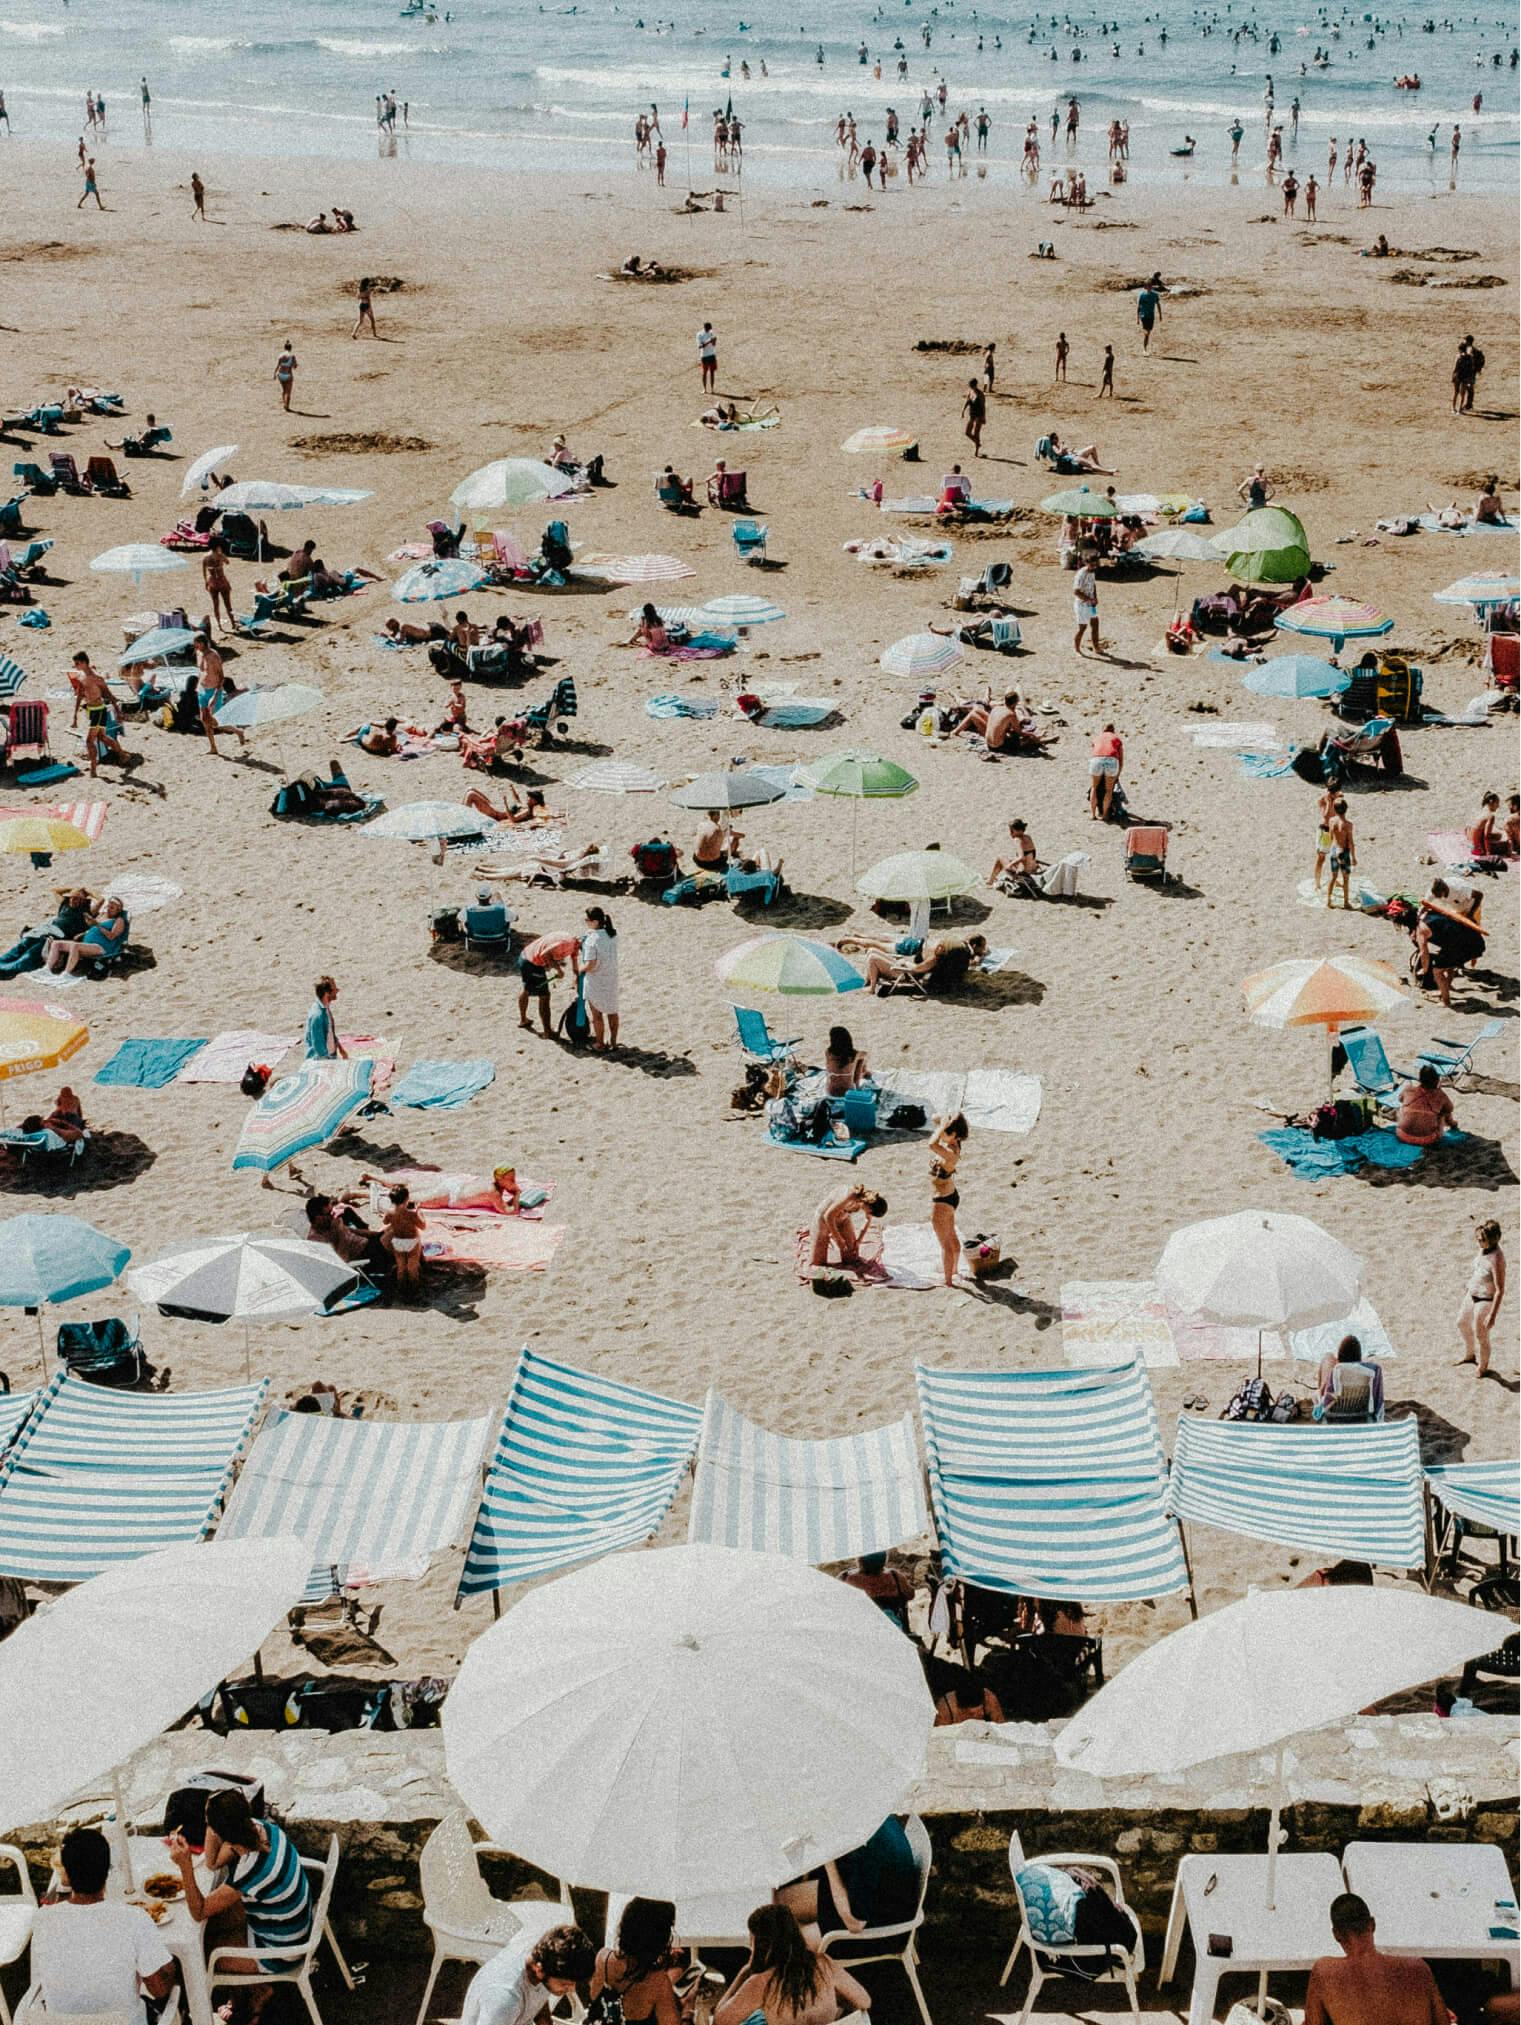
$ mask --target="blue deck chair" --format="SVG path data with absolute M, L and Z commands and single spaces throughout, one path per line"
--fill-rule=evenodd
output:
M 115 1316 L 98 1322 L 60 1323 L 57 1334 L 58 1363 L 75 1375 L 100 1385 L 135 1386 L 144 1377 L 146 1361 L 142 1352 L 140 1319 L 135 1316 L 131 1326 Z
M 1418 1064 L 1435 1066 L 1442 1082 L 1455 1084 L 1471 1069 L 1474 1055 L 1482 1044 L 1501 1034 L 1503 1022 L 1490 1019 L 1465 1045 L 1455 1040 L 1435 1038 L 1429 1047 L 1418 1054 Z
M 774 870 L 761 870 L 748 872 L 737 866 L 730 866 L 725 872 L 725 886 L 730 899 L 758 899 L 760 905 L 768 907 L 774 904 L 784 889 L 780 874 Z
M 738 1041 L 747 1058 L 767 1065 L 790 1060 L 801 1036 L 779 1039 L 771 1036 L 764 1013 L 736 1005 L 731 1008 L 735 1017 Z
M 767 526 L 750 519 L 733 522 L 731 533 L 737 557 L 742 562 L 757 564 L 766 561 Z
M 0 534 L 6 535 L 19 534 L 23 527 L 23 507 L 27 494 L 23 492 L 0 506 Z
M 13 464 L 13 476 L 32 492 L 41 497 L 51 497 L 58 491 L 57 479 L 34 461 L 23 461 Z
M 466 949 L 485 951 L 506 951 L 511 942 L 511 915 L 501 903 L 486 903 L 468 906 L 459 913 Z
M 1397 1070 L 1389 1063 L 1381 1035 L 1370 1027 L 1349 1027 L 1337 1036 L 1346 1058 L 1357 1091 L 1381 1099 L 1395 1099 L 1402 1085 L 1413 1079 L 1412 1072 Z

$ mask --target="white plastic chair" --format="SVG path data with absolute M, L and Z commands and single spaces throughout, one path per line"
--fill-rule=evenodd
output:
M 1107 1856 L 1063 1852 L 1027 1859 L 1017 1830 L 1010 1838 L 1009 1866 L 1020 1917 L 1019 1931 L 1000 1978 L 1000 1987 L 1007 1984 L 1022 1948 L 1029 1950 L 1031 1981 L 1017 2025 L 1026 2025 L 1040 1989 L 1047 1979 L 1062 1979 L 1062 1968 L 1050 1965 L 1059 1958 L 1095 1959 L 1116 1957 L 1119 1963 L 1100 1973 L 1094 1981 L 1124 1984 L 1132 2013 L 1139 2019 L 1137 1982 L 1144 1969 L 1144 1944 L 1137 1918 L 1124 1899 L 1122 1879 L 1117 1864 Z M 1047 1944 L 1035 1941 L 1017 1875 L 1029 1860 L 1062 1869 L 1079 1868 L 1099 1872 L 1112 1882 L 1114 1902 L 1135 1922 L 1136 1938 L 1133 1950 L 1114 1945 Z
M 314 1894 L 313 1918 L 308 1939 L 299 1946 L 285 1949 L 262 1947 L 255 1951 L 248 1943 L 215 1948 L 207 1959 L 207 1976 L 209 1987 L 248 1988 L 277 1983 L 295 1983 L 315 2025 L 323 2025 L 311 1983 L 319 1949 L 326 1938 L 347 1988 L 354 1989 L 354 1980 L 330 1925 L 330 1905 L 338 1868 L 340 1850 L 336 1832 L 330 1836 L 326 1859 L 300 1858 Z M 242 1973 L 218 1966 L 228 1959 L 245 1959 L 256 1952 L 260 1966 L 252 1973 Z M 272 1969 L 263 1965 L 271 1962 L 284 1965 Z
M 28 1947 L 38 1903 L 24 1854 L 15 1844 L 0 1843 L 0 1864 L 9 1864 L 14 1868 L 18 1881 L 18 1893 L 0 1899 L 0 1968 L 8 1967 L 19 1959 Z M 11 2016 L 2 1988 L 0 1988 L 0 2022 L 10 2025 Z
M 443 1818 L 427 1839 L 419 1856 L 424 1921 L 433 1936 L 433 1957 L 416 2024 L 424 2025 L 439 1972 L 446 1960 L 482 1965 L 492 1959 L 506 1943 L 533 1926 L 541 1932 L 575 1917 L 567 1888 L 562 1884 L 559 1900 L 500 1900 L 490 1892 L 479 1870 L 480 1853 L 510 1855 L 491 1842 L 474 1843 L 464 1812 L 456 1810 Z
M 16 2025 L 141 2025 L 142 2005 L 138 2004 L 135 2018 L 121 2012 L 105 2014 L 67 2014 L 43 2008 L 39 1986 L 34 1985 L 26 1992 L 16 2015 Z M 181 2014 L 180 1991 L 178 1985 L 171 1990 L 157 2025 L 180 2025 Z
M 895 1925 L 865 1928 L 854 1933 L 841 1929 L 822 1935 L 818 1950 L 838 1960 L 841 1966 L 853 1971 L 859 1966 L 881 1962 L 898 1961 L 903 1967 L 924 2025 L 933 2023 L 919 1979 L 916 1935 L 923 1923 L 925 1902 L 933 1863 L 932 1843 L 921 1818 L 911 1814 L 903 1822 L 918 1877 L 918 1894 L 912 1919 Z

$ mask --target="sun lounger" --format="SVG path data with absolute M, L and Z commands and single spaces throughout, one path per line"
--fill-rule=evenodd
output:
M 13 465 L 13 475 L 30 491 L 40 497 L 52 497 L 58 490 L 58 480 L 34 461 L 22 461 Z
M 24 526 L 23 507 L 27 496 L 24 492 L 0 506 L 0 535 L 20 534 Z
M 1137 882 L 1152 881 L 1165 885 L 1169 880 L 1166 863 L 1169 832 L 1161 825 L 1138 825 L 1126 830 L 1124 841 L 1124 866 L 1127 877 Z
M 759 564 L 766 561 L 768 527 L 752 520 L 735 522 L 730 530 L 736 555 L 740 561 L 751 564 Z
M 722 897 L 726 891 L 725 878 L 713 872 L 697 871 L 666 887 L 661 894 L 662 903 L 669 906 L 682 905 L 700 905 L 711 899 Z
M 89 1141 L 88 1133 L 68 1141 L 46 1127 L 29 1133 L 18 1128 L 0 1128 L 0 1151 L 8 1151 L 18 1156 L 24 1165 L 33 1158 L 58 1159 L 67 1167 L 84 1157 Z
M 1503 1023 L 1497 1019 L 1491 1019 L 1464 1043 L 1437 1038 L 1417 1056 L 1417 1066 L 1436 1066 L 1441 1082 L 1457 1085 L 1462 1077 L 1471 1069 L 1474 1056 L 1480 1046 L 1497 1037 L 1503 1030 Z
M 792 1061 L 800 1037 L 776 1038 L 771 1034 L 764 1013 L 736 1005 L 731 1008 L 735 1016 L 737 1038 L 747 1060 L 768 1066 Z
M 85 484 L 97 495 L 118 498 L 130 498 L 130 487 L 118 474 L 112 458 L 103 454 L 89 457 L 86 467 Z
M 81 496 L 88 494 L 92 489 L 87 479 L 80 474 L 74 456 L 70 453 L 51 452 L 49 462 L 57 483 L 67 494 Z

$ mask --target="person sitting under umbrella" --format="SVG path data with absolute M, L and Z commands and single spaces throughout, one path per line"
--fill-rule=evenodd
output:
M 1415 1081 L 1403 1084 L 1399 1094 L 1396 1137 L 1404 1143 L 1425 1147 L 1437 1144 L 1447 1131 L 1456 1129 L 1454 1110 L 1450 1097 L 1441 1087 L 1439 1073 L 1431 1063 L 1422 1066 Z
M 839 1962 L 811 1950 L 793 1913 L 784 1904 L 758 1907 L 747 1921 L 751 1944 L 749 1958 L 714 2012 L 714 2025 L 746 2025 L 753 2019 L 768 2025 L 831 2025 L 845 2013 L 869 2009 L 869 1994 Z
M 1321 1361 L 1317 1376 L 1319 1398 L 1322 1408 L 1329 1408 L 1337 1398 L 1336 1373 L 1339 1368 L 1354 1367 L 1359 1374 L 1366 1371 L 1368 1378 L 1368 1415 L 1375 1420 L 1382 1419 L 1384 1402 L 1384 1383 L 1382 1365 L 1364 1358 L 1361 1341 L 1355 1334 L 1342 1337 L 1335 1351 L 1326 1355 Z
M 59 1860 L 65 1889 L 61 1897 L 37 1911 L 31 1942 L 31 1972 L 46 2013 L 86 2016 L 100 2013 L 141 2020 L 143 1993 L 158 2001 L 166 1997 L 174 1981 L 174 1962 L 147 1913 L 135 1906 L 106 1900 L 106 1885 L 111 1859 L 107 1837 L 94 1826 L 76 1826 L 63 1835 Z
M 864 1845 L 820 1867 L 801 1880 L 778 1888 L 776 1900 L 791 1912 L 812 1944 L 825 1933 L 898 1925 L 911 1921 L 917 1908 L 919 1891 L 918 1869 L 904 1829 L 897 1818 L 889 1815 Z
M 593 1943 L 577 1926 L 564 1924 L 537 1935 L 531 1929 L 514 1937 L 475 1974 L 461 2016 L 461 2025 L 529 2025 L 559 1999 L 570 1996 L 594 1974 L 597 1958 Z
M 843 952 L 854 949 L 869 952 L 865 980 L 868 990 L 880 995 L 883 988 L 913 977 L 922 980 L 927 991 L 943 990 L 965 975 L 967 969 L 987 956 L 987 938 L 980 933 L 964 937 L 943 937 L 931 940 L 909 936 L 893 939 L 852 936 L 840 937 L 834 945 Z
M 700 869 L 712 872 L 725 871 L 731 860 L 739 857 L 744 834 L 725 823 L 722 813 L 717 810 L 709 810 L 693 844 L 692 855 L 694 864 Z
M 254 1976 L 262 1969 L 286 1969 L 290 1963 L 277 1956 L 267 1962 L 259 1960 L 259 1951 L 298 1949 L 310 1939 L 314 1908 L 307 1878 L 296 1849 L 278 1822 L 254 1818 L 244 1792 L 222 1788 L 207 1797 L 204 1863 L 224 1877 L 209 1893 L 203 1893 L 196 1873 L 196 1853 L 178 1830 L 167 1839 L 168 1851 L 182 1878 L 187 1908 L 196 1923 L 209 1926 L 212 1946 L 248 1947 L 251 1953 L 227 1958 L 221 1966 L 237 1976 Z M 248 1990 L 254 2018 L 259 2017 L 274 1991 L 267 1983 Z
M 674 1907 L 670 1902 L 635 1897 L 626 1904 L 617 1927 L 615 1943 L 600 1950 L 591 1982 L 590 2007 L 604 2020 L 621 2017 L 622 2025 L 680 2025 L 681 2011 L 674 1988 L 673 1973 L 685 1966 L 685 1950 L 673 1951 Z
M 1305 2025 L 1343 2025 L 1343 2021 L 1377 2021 L 1377 2025 L 1444 2025 L 1449 2014 L 1428 1964 L 1415 1957 L 1382 1953 L 1375 1944 L 1375 1918 L 1364 1900 L 1351 1892 L 1338 1894 L 1330 1903 L 1330 1926 L 1342 1954 L 1318 1959 L 1311 1970 L 1306 1996 Z

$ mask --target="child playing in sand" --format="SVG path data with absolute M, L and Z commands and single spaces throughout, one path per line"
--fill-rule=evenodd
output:
M 383 1242 L 395 1258 L 398 1290 L 406 1296 L 420 1293 L 421 1280 L 422 1234 L 426 1228 L 425 1220 L 413 1204 L 407 1186 L 398 1184 L 389 1194 L 390 1207 L 383 1219 Z

